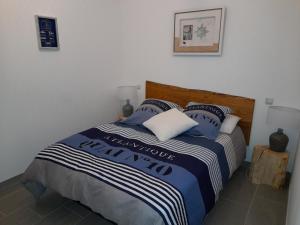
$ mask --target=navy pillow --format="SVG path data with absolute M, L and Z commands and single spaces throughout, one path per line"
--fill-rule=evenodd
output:
M 218 136 L 221 125 L 225 118 L 227 113 L 228 114 L 232 112 L 232 111 L 229 107 L 217 105 L 197 103 L 193 102 L 189 103 L 184 111 L 184 113 L 194 120 L 200 124 L 196 126 L 186 132 L 188 134 L 194 136 L 205 136 L 210 139 L 214 139 Z
M 152 117 L 162 112 L 168 111 L 169 110 L 175 108 L 182 110 L 182 108 L 178 105 L 174 103 L 168 101 L 157 99 L 146 99 L 136 110 L 133 114 L 123 121 L 121 122 L 123 123 L 131 125 L 141 125 L 146 121 Z

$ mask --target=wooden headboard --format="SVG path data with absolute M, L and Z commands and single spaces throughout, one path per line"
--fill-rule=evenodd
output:
M 171 101 L 178 104 L 184 108 L 188 102 L 192 101 L 204 103 L 224 105 L 224 106 L 228 106 L 233 110 L 235 115 L 239 116 L 241 119 L 239 124 L 244 134 L 247 145 L 249 144 L 253 115 L 255 101 L 254 99 L 236 96 L 225 94 L 208 91 L 192 89 L 183 88 L 169 85 L 162 84 L 149 81 L 146 81 L 146 98 L 156 98 Z

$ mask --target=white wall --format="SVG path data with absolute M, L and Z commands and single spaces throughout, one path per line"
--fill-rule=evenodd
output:
M 300 204 L 300 191 L 299 193 L 300 187 L 300 144 L 296 156 L 296 158 L 294 170 L 289 188 L 289 196 L 288 201 L 287 216 L 286 225 L 300 225 L 300 216 L 299 212 Z
M 109 121 L 116 118 L 117 101 L 115 100 L 116 82 L 119 71 L 119 21 L 120 6 L 117 0 L 14 0 L 0 0 L 0 182 L 24 171 L 35 155 L 44 147 L 58 140 L 71 134 L 93 126 L 101 122 Z M 34 14 L 58 17 L 58 29 L 61 47 L 60 51 L 40 51 L 38 48 Z
M 264 103 L 265 97 L 273 97 L 276 105 L 294 106 L 300 108 L 299 98 L 300 94 L 300 29 L 299 25 L 300 17 L 300 2 L 296 0 L 254 0 L 250 1 L 244 0 L 237 1 L 233 0 L 166 0 L 162 1 L 156 0 L 124 0 L 121 5 L 123 26 L 122 35 L 122 81 L 143 84 L 146 79 L 191 88 L 202 89 L 255 98 L 256 103 L 251 143 L 247 156 L 249 161 L 254 144 L 268 144 L 268 137 L 272 130 L 265 123 L 267 107 Z M 223 55 L 219 57 L 198 56 L 194 57 L 172 56 L 173 16 L 174 11 L 197 8 L 215 7 L 225 6 L 227 10 L 225 29 Z M 294 134 L 290 132 L 291 141 L 289 145 L 290 150 L 295 150 Z
M 119 84 L 144 84 L 146 79 L 186 87 L 210 90 L 255 98 L 256 104 L 251 143 L 248 153 L 249 160 L 253 145 L 258 143 L 263 144 L 268 142 L 268 137 L 272 129 L 266 126 L 265 121 L 267 107 L 264 104 L 264 97 L 274 97 L 276 105 L 294 106 L 300 108 L 300 50 L 300 28 L 298 23 L 300 19 L 300 2 L 296 0 L 237 1 L 233 0 L 150 0 L 88 0 L 0 0 L 0 181 L 22 172 L 39 150 L 61 138 L 99 123 L 115 119 L 117 106 L 117 102 L 115 98 L 116 88 Z M 227 16 L 225 28 L 223 56 L 219 57 L 194 57 L 172 56 L 173 12 L 181 9 L 214 7 L 224 5 L 227 9 Z M 35 14 L 57 16 L 61 48 L 60 52 L 38 51 L 34 18 Z M 289 145 L 290 150 L 295 149 L 294 134 L 291 130 L 288 134 L 292 140 Z

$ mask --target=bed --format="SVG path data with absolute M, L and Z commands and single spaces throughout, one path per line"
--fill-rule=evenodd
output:
M 225 134 L 220 134 L 215 141 L 202 137 L 193 137 L 185 135 L 180 135 L 162 143 L 148 130 L 144 127 L 124 124 L 120 122 L 103 124 L 71 136 L 56 143 L 41 151 L 27 169 L 23 177 L 23 182 L 26 188 L 38 198 L 49 188 L 53 189 L 63 196 L 82 203 L 106 218 L 120 225 L 200 225 L 217 200 L 221 190 L 244 159 L 246 150 L 246 146 L 249 142 L 254 105 L 253 99 L 205 91 L 188 89 L 146 81 L 146 98 L 161 99 L 174 102 L 184 107 L 188 101 L 196 101 L 230 106 L 238 116 L 242 118 L 239 124 L 231 135 Z

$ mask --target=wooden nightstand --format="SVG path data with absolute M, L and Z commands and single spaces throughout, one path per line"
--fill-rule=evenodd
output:
M 275 188 L 278 189 L 283 187 L 285 183 L 286 174 L 286 170 L 288 162 L 288 152 L 276 152 L 269 149 L 269 146 L 260 145 L 256 145 L 253 152 L 252 161 L 250 171 L 250 178 L 252 183 L 259 184 L 266 184 L 270 185 Z
M 122 115 L 118 115 L 118 117 L 117 121 L 119 122 L 124 120 L 128 118 L 129 117 L 126 117 Z

